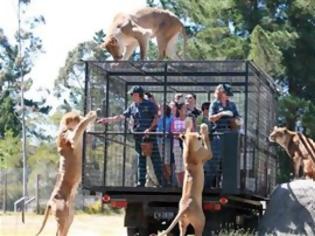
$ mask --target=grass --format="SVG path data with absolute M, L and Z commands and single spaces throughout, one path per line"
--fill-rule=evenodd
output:
M 70 228 L 68 236 L 79 236 L 83 235 L 94 236 L 108 235 L 113 236 L 126 236 L 126 230 L 123 225 L 123 215 L 100 215 L 79 213 L 75 215 L 74 220 Z M 31 213 L 27 213 L 25 217 L 25 225 L 21 221 L 21 213 L 10 213 L 6 214 L 0 214 L 0 236 L 34 236 L 39 229 L 42 223 L 44 215 L 38 215 Z M 50 215 L 46 225 L 41 235 L 50 236 L 56 236 L 56 222 L 53 216 Z
M 102 236 L 106 235 L 111 236 L 126 236 L 126 230 L 123 225 L 124 217 L 123 213 L 117 214 L 113 213 L 109 215 L 99 214 L 88 214 L 78 211 L 75 216 L 73 223 L 70 228 L 68 236 Z M 27 213 L 25 217 L 25 225 L 21 221 L 21 213 L 8 212 L 7 214 L 0 213 L 0 236 L 34 236 L 41 226 L 44 216 L 42 215 L 37 215 L 33 213 Z M 222 230 L 216 235 L 223 236 L 246 236 L 257 235 L 257 233 L 244 230 L 243 228 L 238 230 Z M 44 236 L 56 236 L 56 222 L 53 216 L 51 214 L 41 235 Z

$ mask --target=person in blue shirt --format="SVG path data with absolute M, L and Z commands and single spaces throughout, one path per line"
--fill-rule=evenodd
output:
M 122 114 L 111 117 L 105 117 L 98 120 L 97 123 L 104 124 L 116 123 L 127 118 L 133 118 L 133 132 L 135 132 L 134 139 L 135 137 L 135 149 L 137 154 L 138 162 L 138 180 L 137 186 L 144 186 L 146 181 L 146 157 L 142 156 L 141 145 L 144 136 L 147 136 L 146 133 L 155 132 L 158 120 L 158 115 L 157 106 L 149 100 L 144 99 L 144 89 L 140 86 L 133 86 L 129 92 L 133 101 Z M 156 138 L 154 135 L 150 135 L 150 140 L 153 144 L 153 149 L 151 157 L 155 174 L 160 184 L 161 182 L 161 161 L 157 145 Z M 141 134 L 136 134 L 139 132 Z
M 161 115 L 158 122 L 157 127 L 157 131 L 161 133 L 166 133 L 166 136 L 160 135 L 157 140 L 158 142 L 158 146 L 160 154 L 163 158 L 163 176 L 164 184 L 166 185 L 170 185 L 172 181 L 171 180 L 172 171 L 171 170 L 172 148 L 172 143 L 171 126 L 173 118 L 173 116 L 171 112 L 171 108 L 166 104 L 165 104 L 161 106 L 160 111 Z
M 215 95 L 216 99 L 211 104 L 209 110 L 209 120 L 211 121 L 212 125 L 212 131 L 215 132 L 231 131 L 232 130 L 231 123 L 232 119 L 239 119 L 239 114 L 237 109 L 235 103 L 229 100 L 229 97 L 234 95 L 233 94 L 231 88 L 231 86 L 227 84 L 222 84 L 218 85 L 215 91 Z
M 221 143 L 219 132 L 235 132 L 235 125 L 231 125 L 235 123 L 240 124 L 239 120 L 240 116 L 235 103 L 230 101 L 229 97 L 233 96 L 232 87 L 228 84 L 219 84 L 215 90 L 215 100 L 210 104 L 209 113 L 209 119 L 211 122 L 211 127 L 213 135 L 212 139 L 212 143 L 213 159 L 206 163 L 205 174 L 205 187 L 211 186 L 220 187 L 221 177 L 221 152 L 220 147 Z

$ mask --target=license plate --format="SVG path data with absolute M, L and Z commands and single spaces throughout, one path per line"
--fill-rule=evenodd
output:
M 174 218 L 175 214 L 174 212 L 166 211 L 167 212 L 158 211 L 154 211 L 153 216 L 154 219 L 159 220 L 169 220 L 173 218 Z

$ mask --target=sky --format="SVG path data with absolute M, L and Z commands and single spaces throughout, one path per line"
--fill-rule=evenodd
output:
M 146 6 L 145 0 L 31 0 L 31 4 L 27 7 L 27 14 L 32 15 L 43 15 L 45 19 L 46 23 L 37 29 L 38 35 L 42 40 L 45 53 L 40 55 L 35 61 L 35 65 L 30 76 L 32 77 L 34 83 L 32 89 L 45 88 L 52 89 L 54 81 L 57 77 L 60 68 L 64 65 L 66 57 L 69 51 L 76 47 L 79 43 L 87 40 L 91 40 L 95 32 L 103 29 L 105 33 L 107 28 L 111 22 L 115 14 L 120 11 L 126 12 Z M 12 38 L 17 29 L 17 8 L 18 0 L 0 0 L 0 28 L 4 28 L 4 33 L 10 38 Z

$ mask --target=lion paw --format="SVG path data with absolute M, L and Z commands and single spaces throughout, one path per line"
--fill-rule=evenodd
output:
M 97 112 L 95 111 L 90 111 L 86 116 L 86 118 L 91 119 L 95 119 L 96 121 L 97 116 Z

